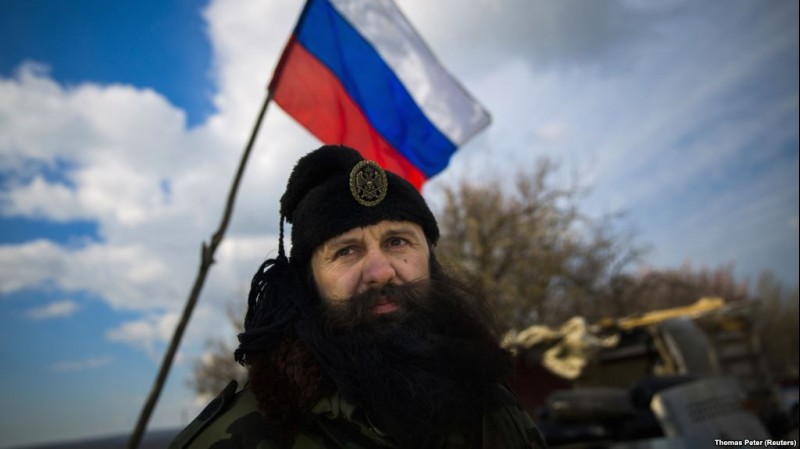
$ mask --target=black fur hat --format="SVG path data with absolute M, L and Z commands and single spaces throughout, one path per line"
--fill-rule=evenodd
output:
M 289 178 L 286 191 L 281 199 L 281 214 L 292 226 L 292 246 L 290 256 L 291 263 L 302 271 L 306 267 L 315 248 L 331 238 L 357 227 L 369 226 L 384 220 L 409 221 L 420 225 L 429 243 L 434 245 L 439 237 L 439 231 L 435 218 L 417 189 L 398 175 L 382 169 L 374 162 L 367 161 L 353 148 L 329 145 L 320 148 L 306 155 L 298 161 Z

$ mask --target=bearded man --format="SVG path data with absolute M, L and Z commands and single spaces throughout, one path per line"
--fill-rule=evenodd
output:
M 171 448 L 211 449 L 322 448 L 544 448 L 544 441 L 512 392 L 502 385 L 512 372 L 511 355 L 500 347 L 487 303 L 443 271 L 433 252 L 440 233 L 434 217 L 421 195 L 411 184 L 347 147 L 325 146 L 299 159 L 280 202 L 280 234 L 278 256 L 263 263 L 252 280 L 244 331 L 234 358 L 249 369 L 249 381 L 239 392 L 234 381 L 172 442 Z M 288 259 L 283 248 L 283 220 L 292 224 L 292 247 Z

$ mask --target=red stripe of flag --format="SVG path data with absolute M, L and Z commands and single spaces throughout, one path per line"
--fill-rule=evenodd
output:
M 419 170 L 402 156 L 377 133 L 367 120 L 364 113 L 348 94 L 337 77 L 292 37 L 288 44 L 277 69 L 273 81 L 280 79 L 279 88 L 270 87 L 274 95 L 274 99 L 284 111 L 294 118 L 325 144 L 341 144 L 358 149 L 364 157 L 375 161 L 383 167 L 403 177 L 419 190 L 427 178 Z

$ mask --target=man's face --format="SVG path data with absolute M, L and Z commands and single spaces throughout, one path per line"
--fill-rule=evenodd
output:
M 312 273 L 321 298 L 333 307 L 344 304 L 354 295 L 389 284 L 400 285 L 429 278 L 429 247 L 422 228 L 413 222 L 401 221 L 382 221 L 377 224 L 361 228 L 356 228 L 330 239 L 315 249 L 311 261 Z M 379 298 L 371 312 L 377 315 L 393 312 L 399 308 L 388 298 Z
M 322 306 L 299 329 L 313 351 L 338 390 L 364 408 L 372 423 L 397 441 L 399 447 L 430 447 L 430 443 L 441 445 L 440 437 L 453 429 L 466 438 L 477 437 L 489 387 L 508 378 L 512 366 L 509 354 L 500 347 L 493 332 L 492 317 L 485 302 L 438 266 L 420 226 L 407 222 L 384 221 L 375 225 L 351 230 L 326 242 L 316 249 L 311 258 L 311 269 Z

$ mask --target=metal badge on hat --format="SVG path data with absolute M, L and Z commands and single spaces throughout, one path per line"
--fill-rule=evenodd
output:
M 388 186 L 386 173 L 376 162 L 368 160 L 363 160 L 356 165 L 352 170 L 350 174 L 349 181 L 351 194 L 359 204 L 370 207 L 378 204 L 385 198 Z

